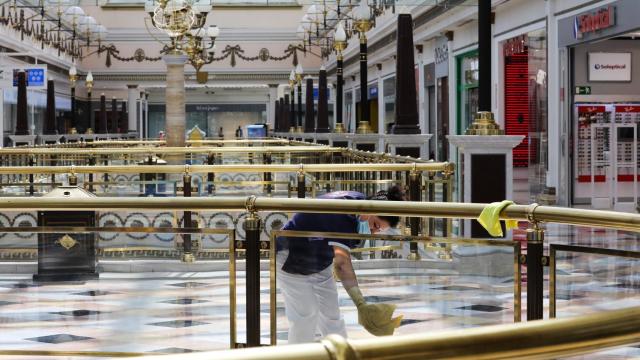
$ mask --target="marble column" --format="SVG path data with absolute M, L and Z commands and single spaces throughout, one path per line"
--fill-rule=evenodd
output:
M 276 108 L 277 94 L 278 84 L 269 84 L 269 100 L 267 111 L 268 111 L 267 116 L 267 122 L 269 130 L 273 130 L 277 127 L 276 120 Z
M 138 133 L 137 111 L 138 91 L 137 89 L 138 85 L 127 85 L 128 89 L 128 131 L 134 133 Z
M 163 57 L 167 67 L 166 78 L 166 94 L 165 98 L 166 106 L 166 123 L 165 127 L 166 139 L 166 145 L 169 147 L 185 147 L 185 124 L 186 120 L 185 105 L 185 91 L 184 66 L 187 58 L 186 55 L 167 55 Z

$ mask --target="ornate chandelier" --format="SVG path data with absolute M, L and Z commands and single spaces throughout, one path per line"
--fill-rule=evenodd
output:
M 101 47 L 100 43 L 106 39 L 107 29 L 101 25 L 92 17 L 86 14 L 81 7 L 75 6 L 76 0 L 39 0 L 35 2 L 31 1 L 11 0 L 4 3 L 0 9 L 0 24 L 8 27 L 19 33 L 22 41 L 28 38 L 39 44 L 42 50 L 47 46 L 52 47 L 58 50 L 58 55 L 67 54 L 74 60 L 83 56 L 83 52 L 92 46 L 92 41 L 97 41 L 97 48 Z
M 162 53 L 187 54 L 189 62 L 198 72 L 203 65 L 213 62 L 215 46 L 215 41 L 219 34 L 219 28 L 214 25 L 206 26 L 207 17 L 212 8 L 211 0 L 146 0 L 145 9 L 154 28 L 166 34 L 171 39 L 168 43 L 154 36 L 147 25 L 148 32 L 164 46 Z

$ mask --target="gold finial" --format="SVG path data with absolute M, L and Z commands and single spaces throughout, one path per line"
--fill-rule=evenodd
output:
M 469 127 L 466 131 L 466 135 L 504 135 L 504 132 L 495 121 L 492 112 L 482 111 L 476 112 L 476 117 L 473 123 Z

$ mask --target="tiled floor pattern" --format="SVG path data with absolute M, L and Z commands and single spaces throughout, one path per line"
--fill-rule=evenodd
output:
M 34 284 L 28 275 L 0 275 L 0 349 L 91 351 L 127 351 L 157 353 L 176 353 L 229 348 L 229 295 L 228 272 L 206 273 L 163 273 L 101 274 L 101 279 L 93 281 L 50 284 Z M 513 280 L 507 277 L 459 275 L 455 270 L 431 270 L 397 267 L 392 268 L 358 271 L 362 290 L 368 302 L 385 302 L 398 304 L 397 313 L 405 316 L 397 334 L 406 334 L 513 322 Z M 563 254 L 558 261 L 558 318 L 609 309 L 640 305 L 640 260 L 617 259 L 594 255 Z M 638 239 L 633 235 L 614 232 L 583 233 L 581 229 L 554 234 L 550 228 L 548 242 L 578 243 L 582 245 L 601 246 L 638 250 Z M 344 291 L 340 290 L 340 302 L 350 338 L 370 337 L 358 324 L 355 308 Z M 586 356 L 591 359 L 622 359 L 640 357 L 640 347 L 624 347 Z M 262 311 L 263 342 L 268 343 L 268 274 L 263 272 Z M 243 341 L 244 283 L 241 277 L 238 282 L 238 317 L 239 341 Z M 278 296 L 278 343 L 286 343 L 287 325 L 282 302 Z M 523 293 L 523 315 L 527 297 Z

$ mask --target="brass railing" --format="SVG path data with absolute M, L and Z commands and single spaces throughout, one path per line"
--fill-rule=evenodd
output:
M 635 307 L 578 317 L 548 321 L 539 321 L 521 324 L 487 326 L 477 328 L 385 337 L 371 339 L 351 340 L 332 335 L 318 343 L 312 343 L 286 346 L 209 352 L 189 355 L 176 355 L 158 356 L 159 360 L 217 359 L 234 360 L 292 360 L 296 359 L 315 360 L 409 360 L 436 359 L 466 359 L 471 360 L 494 359 L 554 359 L 561 356 L 580 355 L 611 347 L 638 343 L 640 339 L 640 307 Z
M 373 340 L 347 340 L 331 337 L 318 344 L 251 350 L 244 352 L 207 353 L 197 354 L 197 358 L 270 359 L 291 359 L 295 358 L 324 359 L 392 359 L 459 358 L 465 359 L 548 358 L 565 355 L 575 355 L 607 347 L 635 343 L 640 339 L 640 308 L 629 308 L 616 311 L 567 319 L 530 323 L 516 327 L 505 325 L 447 332 L 439 334 L 426 334 L 380 338 Z M 75 199 L 35 198 L 0 198 L 0 211 L 49 210 L 75 211 L 80 210 L 101 210 L 247 211 L 246 240 L 241 248 L 245 252 L 247 297 L 247 346 L 259 345 L 260 333 L 251 328 L 260 315 L 260 299 L 248 289 L 259 290 L 259 254 L 267 249 L 272 252 L 274 247 L 262 247 L 260 239 L 260 212 L 270 211 L 390 215 L 473 219 L 478 217 L 486 204 L 365 201 L 230 197 L 226 198 L 101 198 Z M 528 221 L 532 226 L 528 239 L 526 261 L 518 260 L 515 252 L 514 271 L 518 272 L 521 261 L 527 268 L 527 294 L 528 320 L 540 319 L 536 313 L 529 312 L 530 308 L 542 307 L 543 293 L 533 288 L 544 283 L 534 272 L 542 273 L 543 265 L 540 259 L 531 258 L 535 246 L 543 246 L 541 223 L 547 222 L 616 229 L 640 232 L 640 214 L 550 207 L 533 205 L 510 205 L 501 213 L 500 218 Z M 514 294 L 514 302 L 519 306 L 518 296 Z M 232 242 L 231 253 L 237 248 Z M 195 229 L 182 229 L 188 233 Z M 434 241 L 426 237 L 423 241 Z

